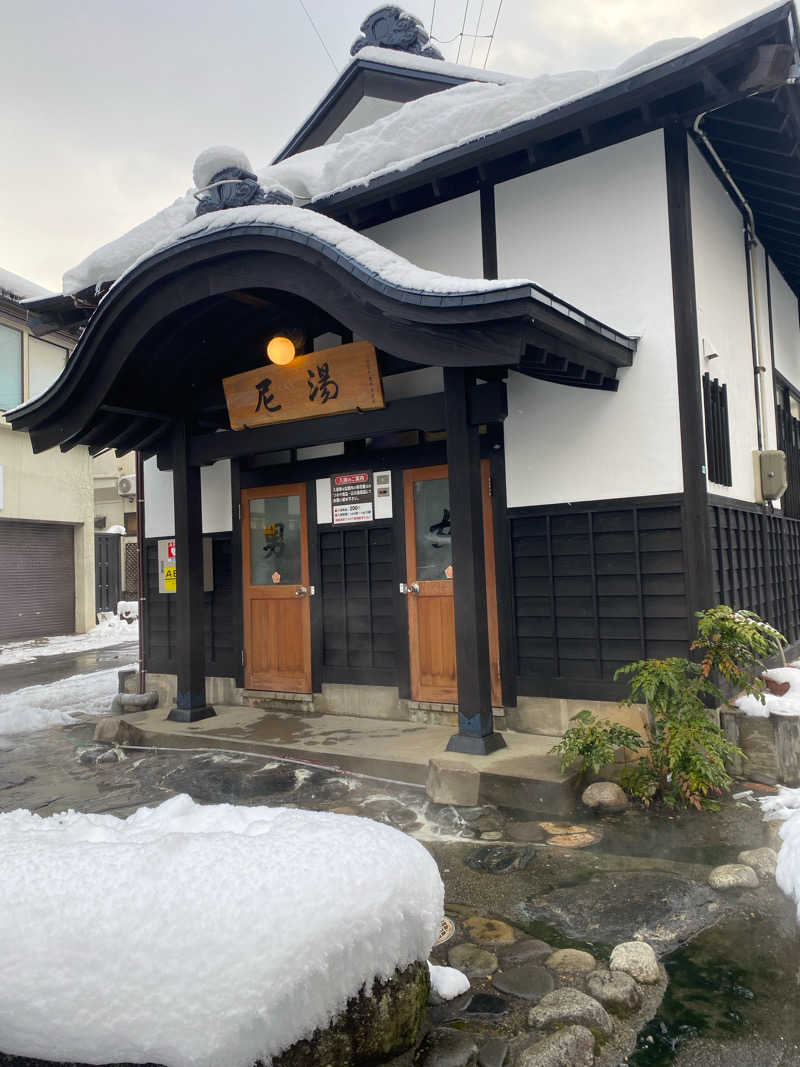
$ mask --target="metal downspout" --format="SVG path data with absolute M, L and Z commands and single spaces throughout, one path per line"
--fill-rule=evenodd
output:
M 143 458 L 141 452 L 137 450 L 135 463 L 136 477 L 137 550 L 138 605 L 139 641 L 139 693 L 144 694 L 146 690 L 146 667 L 144 659 L 144 633 L 146 600 L 144 579 L 145 575 L 144 556 L 144 529 L 145 513 L 143 479 Z

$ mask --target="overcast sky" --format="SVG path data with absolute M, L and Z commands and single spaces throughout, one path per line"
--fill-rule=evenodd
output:
M 0 107 L 3 150 L 0 171 L 0 266 L 60 292 L 62 274 L 96 247 L 116 237 L 184 193 L 191 184 L 192 163 L 199 150 L 220 142 L 242 148 L 256 167 L 271 161 L 337 75 L 298 0 L 238 0 L 234 3 L 204 0 L 0 0 L 3 32 L 3 61 L 0 65 Z M 655 40 L 680 36 L 705 36 L 761 7 L 753 0 L 503 0 L 488 67 L 524 75 L 575 69 L 612 67 Z M 349 48 L 366 13 L 377 5 L 371 0 L 304 0 L 339 71 L 349 62 Z M 466 0 L 436 0 L 433 33 L 447 59 L 456 60 Z M 472 34 L 481 10 L 480 35 L 491 32 L 499 0 L 470 0 L 465 30 Z M 409 0 L 408 8 L 430 26 L 433 0 Z M 472 64 L 483 66 L 487 41 L 476 40 Z M 461 43 L 461 61 L 469 62 L 474 42 L 466 36 Z

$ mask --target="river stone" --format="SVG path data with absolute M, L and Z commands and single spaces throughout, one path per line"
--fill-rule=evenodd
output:
M 494 978 L 493 983 L 495 987 L 502 992 L 535 1002 L 539 1001 L 542 997 L 553 989 L 554 982 L 551 974 L 542 965 L 528 963 L 497 974 Z
M 718 890 L 749 888 L 757 888 L 759 884 L 758 877 L 752 867 L 741 864 L 726 864 L 714 868 L 709 875 L 708 881 L 711 887 Z
M 503 965 L 518 964 L 541 961 L 552 954 L 553 947 L 541 940 L 531 938 L 518 941 L 508 948 L 502 948 L 501 952 Z
M 463 925 L 474 941 L 491 944 L 510 944 L 514 942 L 515 936 L 513 928 L 504 922 L 486 917 L 475 915 L 464 921 Z
M 767 881 L 775 878 L 777 862 L 777 852 L 768 846 L 756 849 L 742 851 L 738 857 L 738 862 L 752 868 L 760 879 Z
M 507 838 L 510 840 L 522 842 L 543 842 L 547 835 L 539 823 L 535 821 L 524 821 L 514 823 L 506 827 L 505 833 Z
M 481 840 L 492 841 L 502 840 L 504 834 L 498 830 L 492 830 L 490 831 L 480 831 Z
M 465 943 L 452 947 L 448 954 L 448 961 L 451 966 L 461 971 L 469 977 L 486 977 L 494 973 L 498 967 L 498 960 L 494 953 L 469 943 Z
M 575 989 L 564 988 L 554 990 L 543 997 L 539 1004 L 530 1009 L 528 1016 L 528 1026 L 537 1029 L 557 1029 L 566 1024 L 579 1024 L 605 1037 L 611 1036 L 613 1029 L 613 1024 L 606 1010 L 597 1000 Z
M 496 995 L 485 993 L 476 993 L 463 1009 L 463 1014 L 487 1018 L 498 1019 L 508 1012 L 508 1004 L 506 1000 Z
M 464 858 L 463 863 L 472 869 L 497 874 L 501 874 L 524 870 L 533 863 L 536 856 L 536 850 L 531 847 L 521 848 L 517 846 L 503 845 L 484 845 L 473 848 Z
M 611 972 L 603 970 L 597 970 L 588 976 L 586 983 L 587 992 L 609 1011 L 621 1016 L 626 1016 L 640 1007 L 642 1000 L 642 994 L 633 978 L 625 972 L 619 971 Z
M 649 984 L 659 982 L 660 972 L 656 955 L 652 947 L 644 941 L 631 941 L 617 945 L 612 951 L 609 963 L 611 971 L 622 971 L 638 982 Z
M 521 909 L 526 921 L 540 920 L 557 927 L 565 935 L 574 940 L 611 945 L 638 937 L 648 941 L 660 955 L 692 939 L 700 932 L 716 923 L 720 912 L 719 900 L 709 886 L 659 871 L 633 871 L 621 873 L 603 872 L 577 885 L 560 888 L 524 902 Z
M 583 973 L 592 971 L 597 967 L 597 962 L 594 956 L 582 950 L 566 948 L 554 951 L 544 962 L 547 967 L 553 970 L 564 973 Z
M 628 798 L 620 786 L 612 782 L 596 782 L 586 788 L 581 796 L 582 803 L 595 812 L 602 814 L 609 814 L 622 812 L 628 809 Z
M 447 1027 L 433 1029 L 425 1039 L 419 1051 L 416 1062 L 421 1067 L 473 1067 L 477 1062 L 478 1048 L 469 1034 Z
M 517 1060 L 518 1067 L 592 1067 L 594 1060 L 594 1037 L 588 1029 L 579 1025 L 571 1025 L 538 1041 L 524 1049 Z
M 498 1038 L 490 1038 L 481 1046 L 478 1057 L 478 1063 L 479 1067 L 503 1067 L 508 1057 L 509 1047 L 508 1043 Z

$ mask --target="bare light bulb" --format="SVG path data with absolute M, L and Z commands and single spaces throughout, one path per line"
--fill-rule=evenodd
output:
M 283 366 L 290 364 L 295 357 L 296 351 L 294 342 L 289 338 L 285 336 L 275 336 L 268 343 L 266 347 L 267 356 L 272 363 Z

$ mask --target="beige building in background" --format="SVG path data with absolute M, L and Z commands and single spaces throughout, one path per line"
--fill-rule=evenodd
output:
M 56 634 L 84 632 L 95 624 L 93 466 L 87 447 L 79 446 L 63 454 L 59 449 L 34 456 L 28 434 L 13 431 L 2 413 L 44 391 L 61 372 L 76 341 L 67 333 L 52 333 L 39 339 L 32 334 L 22 299 L 47 295 L 45 289 L 0 269 L 0 642 Z

